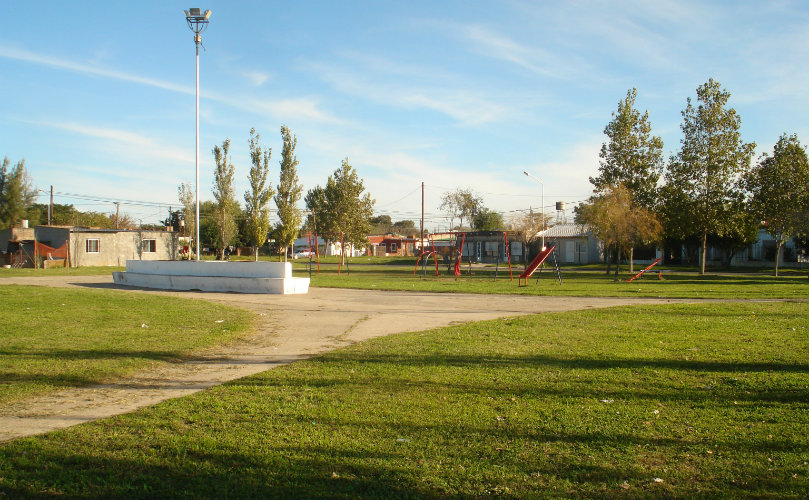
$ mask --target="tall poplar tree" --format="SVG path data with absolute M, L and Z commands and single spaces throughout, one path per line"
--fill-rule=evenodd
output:
M 780 253 L 784 244 L 803 229 L 807 230 L 805 216 L 809 207 L 809 163 L 806 150 L 795 135 L 788 136 L 784 133 L 775 145 L 772 156 L 763 154 L 757 166 L 749 173 L 748 186 L 752 194 L 752 207 L 759 220 L 765 221 L 765 230 L 776 240 L 775 276 L 778 276 Z
M 705 273 L 708 235 L 722 237 L 731 230 L 736 213 L 744 209 L 744 198 L 743 177 L 749 169 L 755 143 L 742 142 L 739 132 L 741 121 L 734 108 L 726 108 L 730 95 L 717 81 L 710 79 L 697 89 L 697 99 L 700 104 L 695 108 L 688 97 L 686 108 L 683 112 L 681 151 L 671 158 L 666 175 L 667 191 L 672 199 L 672 206 L 677 205 L 684 213 L 677 215 L 680 220 L 684 214 L 689 222 L 688 226 L 681 225 L 681 230 L 689 230 L 701 240 L 701 274 Z
M 251 168 L 248 177 L 250 189 L 244 193 L 245 209 L 247 215 L 246 226 L 247 236 L 254 249 L 254 259 L 258 262 L 258 249 L 266 240 L 270 227 L 269 203 L 274 193 L 272 185 L 267 183 L 269 168 L 269 161 L 272 153 L 271 149 L 263 150 L 260 144 L 260 135 L 255 133 L 255 129 L 251 129 L 249 143 L 251 162 Z
M 280 179 L 275 198 L 275 202 L 278 209 L 279 222 L 276 226 L 275 232 L 276 240 L 283 253 L 284 262 L 287 260 L 287 248 L 293 244 L 302 222 L 302 214 L 296 205 L 300 201 L 303 187 L 297 176 L 297 167 L 299 163 L 295 155 L 295 150 L 297 143 L 297 137 L 291 134 L 287 126 L 282 126 L 281 133 L 283 142 L 282 157 L 280 161 Z
M 236 234 L 236 226 L 233 214 L 234 204 L 236 204 L 233 186 L 234 167 L 229 156 L 229 139 L 224 139 L 221 148 L 217 145 L 213 149 L 215 164 L 213 191 L 215 202 L 214 217 L 217 235 L 217 242 L 219 259 L 224 259 L 225 248 L 230 244 Z

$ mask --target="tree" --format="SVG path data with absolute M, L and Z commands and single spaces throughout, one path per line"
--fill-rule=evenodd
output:
M 460 220 L 457 229 L 462 229 L 464 219 L 469 221 L 483 208 L 482 199 L 469 189 L 459 189 L 453 191 L 445 192 L 441 199 L 441 204 L 439 208 L 447 213 L 450 219 L 450 230 L 454 230 L 457 227 L 453 225 L 456 218 Z
M 301 225 L 302 215 L 296 205 L 300 201 L 303 187 L 298 178 L 296 168 L 299 163 L 294 153 L 297 142 L 296 136 L 292 135 L 286 126 L 282 126 L 281 133 L 283 142 L 282 157 L 280 163 L 280 180 L 275 198 L 275 202 L 278 209 L 279 222 L 276 227 L 275 234 L 277 243 L 283 251 L 284 262 L 287 258 L 287 248 L 292 245 Z
M 306 224 L 307 228 L 316 234 L 323 235 L 325 227 L 327 227 L 326 220 L 326 205 L 325 192 L 324 188 L 320 186 L 316 186 L 308 191 L 304 198 L 304 201 L 307 209 Z
M 260 135 L 255 133 L 255 129 L 251 129 L 249 143 L 251 162 L 251 168 L 248 177 L 250 189 L 244 193 L 246 220 L 246 234 L 248 241 L 254 247 L 254 259 L 258 262 L 258 249 L 265 243 L 270 227 L 269 203 L 274 193 L 272 185 L 266 185 L 269 171 L 269 161 L 272 153 L 271 149 L 263 150 L 260 144 Z
M 402 220 L 396 222 L 392 224 L 391 228 L 394 232 L 399 233 L 403 233 L 409 236 L 418 234 L 418 230 L 415 225 L 415 222 L 411 220 Z
M 625 251 L 637 245 L 649 244 L 658 241 L 662 233 L 662 227 L 656 215 L 648 209 L 636 205 L 633 200 L 631 191 L 622 185 L 604 190 L 604 194 L 596 196 L 586 203 L 581 205 L 578 210 L 578 217 L 581 222 L 588 225 L 594 235 L 604 243 L 607 254 L 608 268 L 609 273 L 609 256 L 614 253 L 616 260 L 615 275 L 619 274 L 620 260 Z
M 809 206 L 809 163 L 806 150 L 795 135 L 788 136 L 784 133 L 775 144 L 772 156 L 763 154 L 757 166 L 747 176 L 747 184 L 752 194 L 752 208 L 759 220 L 764 221 L 764 228 L 776 241 L 775 276 L 778 276 L 780 254 L 783 246 L 788 240 L 806 228 L 805 214 Z
M 662 153 L 663 143 L 660 137 L 651 135 L 651 126 L 648 119 L 648 110 L 642 115 L 634 108 L 638 91 L 634 88 L 628 91 L 625 99 L 619 101 L 617 112 L 612 112 L 612 119 L 604 129 L 604 134 L 608 137 L 608 141 L 602 144 L 600 155 L 599 177 L 589 178 L 596 194 L 602 194 L 611 187 L 621 184 L 631 192 L 634 203 L 653 211 L 657 203 L 657 184 L 663 169 L 664 162 Z M 634 248 L 630 248 L 630 273 L 632 270 Z
M 527 257 L 530 246 L 539 239 L 538 235 L 543 227 L 547 227 L 547 223 L 550 218 L 545 214 L 545 224 L 543 224 L 543 214 L 540 212 L 535 212 L 532 210 L 526 213 L 513 215 L 509 218 L 508 223 L 511 230 L 523 245 L 523 260 Z
M 183 207 L 182 210 L 183 218 L 185 225 L 185 233 L 195 239 L 196 239 L 196 211 L 195 194 L 190 184 L 182 183 L 178 188 L 178 198 Z M 194 240 L 194 248 L 198 242 Z
M 236 226 L 233 215 L 233 205 L 235 201 L 233 186 L 234 167 L 229 156 L 229 139 L 225 139 L 220 147 L 215 145 L 212 151 L 216 165 L 214 174 L 213 193 L 215 200 L 214 220 L 217 233 L 214 244 L 218 249 L 218 259 L 224 259 L 225 249 L 232 241 L 236 233 Z
M 721 237 L 730 230 L 734 212 L 744 205 L 740 202 L 744 197 L 742 179 L 749 167 L 756 143 L 743 143 L 739 132 L 741 121 L 734 108 L 726 108 L 730 93 L 722 89 L 718 82 L 711 79 L 696 90 L 699 104 L 695 109 L 689 97 L 683 115 L 681 151 L 670 160 L 666 176 L 669 196 L 674 197 L 683 211 L 678 217 L 688 219 L 690 230 L 701 238 L 701 274 L 705 273 L 708 236 L 713 235 Z
M 131 215 L 124 213 L 113 212 L 108 215 L 110 222 L 111 228 L 122 229 L 135 229 L 137 225 L 134 219 Z M 179 226 L 176 225 L 172 225 L 175 229 Z
M 489 231 L 502 230 L 504 226 L 503 217 L 501 213 L 492 211 L 487 208 L 481 208 L 474 216 L 472 220 L 472 226 L 475 231 Z
M 393 223 L 390 215 L 381 215 L 373 217 L 369 218 L 370 228 L 370 232 L 374 234 L 383 234 L 391 232 Z
M 662 153 L 663 143 L 660 137 L 651 135 L 651 126 L 648 120 L 648 110 L 642 116 L 634 107 L 638 91 L 634 88 L 627 92 L 626 98 L 618 102 L 618 111 L 612 113 L 612 119 L 603 130 L 609 140 L 601 145 L 599 176 L 589 178 L 597 194 L 602 194 L 613 186 L 621 184 L 630 191 L 636 204 L 651 210 L 655 208 L 657 196 L 657 184 L 663 170 L 664 162 Z
M 0 229 L 12 227 L 24 218 L 28 210 L 33 204 L 36 198 L 36 191 L 25 167 L 25 160 L 23 159 L 17 162 L 12 170 L 8 171 L 9 160 L 5 157 L 0 167 L 0 173 L 2 188 L 0 192 Z
M 336 240 L 342 236 L 345 242 L 358 246 L 367 244 L 367 236 L 370 228 L 369 219 L 373 213 L 373 207 L 375 202 L 368 193 L 362 193 L 365 189 L 363 180 L 359 178 L 355 169 L 349 163 L 349 159 L 345 158 L 340 167 L 329 177 L 323 193 L 324 197 L 324 232 L 330 240 Z M 342 248 L 341 250 L 341 259 L 345 257 Z

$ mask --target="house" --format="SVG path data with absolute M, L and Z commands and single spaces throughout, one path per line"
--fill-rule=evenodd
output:
M 340 255 L 341 241 L 331 241 L 327 243 L 322 237 L 318 236 L 317 239 L 318 254 L 322 256 L 335 256 Z M 294 239 L 293 245 L 293 254 L 307 250 L 315 251 L 314 245 L 315 239 L 312 237 L 311 243 L 308 237 Z M 346 257 L 355 257 L 365 255 L 365 250 L 361 248 L 355 249 L 353 244 L 346 242 Z
M 538 239 L 544 237 L 546 246 L 555 245 L 559 263 L 572 264 L 586 264 L 603 262 L 603 245 L 594 236 L 587 225 L 565 223 L 555 225 L 536 234 Z
M 383 235 L 374 235 L 368 236 L 369 244 L 368 255 L 373 256 L 412 256 L 418 253 L 417 247 L 420 241 L 413 237 L 403 236 L 391 233 Z
M 152 230 L 87 228 L 66 226 L 38 226 L 28 229 L 14 228 L 0 231 L 0 252 L 6 251 L 7 265 L 17 265 L 24 267 L 47 266 L 50 261 L 65 259 L 70 267 L 97 266 L 123 266 L 127 260 L 177 260 L 180 249 L 178 232 Z
M 428 251 L 434 246 L 438 254 L 444 255 L 451 260 L 458 248 L 462 246 L 461 253 L 463 260 L 467 261 L 470 257 L 473 262 L 494 264 L 500 262 L 506 262 L 510 259 L 513 264 L 522 260 L 524 249 L 522 244 L 513 232 L 503 231 L 471 231 L 463 232 L 437 233 L 430 235 L 430 239 L 425 241 L 425 246 Z

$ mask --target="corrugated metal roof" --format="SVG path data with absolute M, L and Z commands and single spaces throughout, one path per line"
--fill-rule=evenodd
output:
M 545 236 L 545 238 L 554 237 L 586 237 L 591 235 L 588 225 L 574 224 L 557 224 L 543 231 L 538 232 L 536 236 Z

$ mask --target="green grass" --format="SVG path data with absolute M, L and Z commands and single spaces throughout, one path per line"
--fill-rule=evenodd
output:
M 698 275 L 694 273 L 673 271 L 664 273 L 664 280 L 659 280 L 656 273 L 630 283 L 625 280 L 633 275 L 623 272 L 617 282 L 613 275 L 605 275 L 603 270 L 562 270 L 563 281 L 559 286 L 551 269 L 545 268 L 541 274 L 536 273 L 527 286 L 519 287 L 517 278 L 522 269 L 514 268 L 512 282 L 507 269 L 500 268 L 495 281 L 495 270 L 491 268 L 475 268 L 472 277 L 465 273 L 460 277 L 446 276 L 446 267 L 440 267 L 441 275 L 436 279 L 434 267 L 428 267 L 427 276 L 413 275 L 413 267 L 385 265 L 355 265 L 338 275 L 335 265 L 322 265 L 320 273 L 313 273 L 311 285 L 317 287 L 349 288 L 460 293 L 539 295 L 693 298 L 734 299 L 809 298 L 809 281 L 805 274 L 791 274 L 777 278 L 767 275 L 735 273 Z M 295 266 L 296 276 L 309 276 L 304 267 Z
M 155 363 L 187 359 L 194 349 L 228 341 L 248 331 L 252 324 L 252 315 L 247 311 L 202 301 L 98 290 L 79 290 L 7 285 L 0 288 L 0 405 L 66 387 L 83 386 L 122 376 Z
M 609 309 L 505 319 L 380 338 L 127 415 L 0 445 L 0 492 L 9 498 L 48 497 L 92 498 L 700 498 L 806 498 L 809 483 L 809 308 L 797 303 L 734 303 Z
M 0 268 L 0 280 L 5 277 L 22 277 L 45 276 L 83 276 L 110 275 L 115 271 L 124 271 L 125 267 L 113 266 L 87 266 L 89 267 L 67 268 L 35 269 L 31 268 Z

